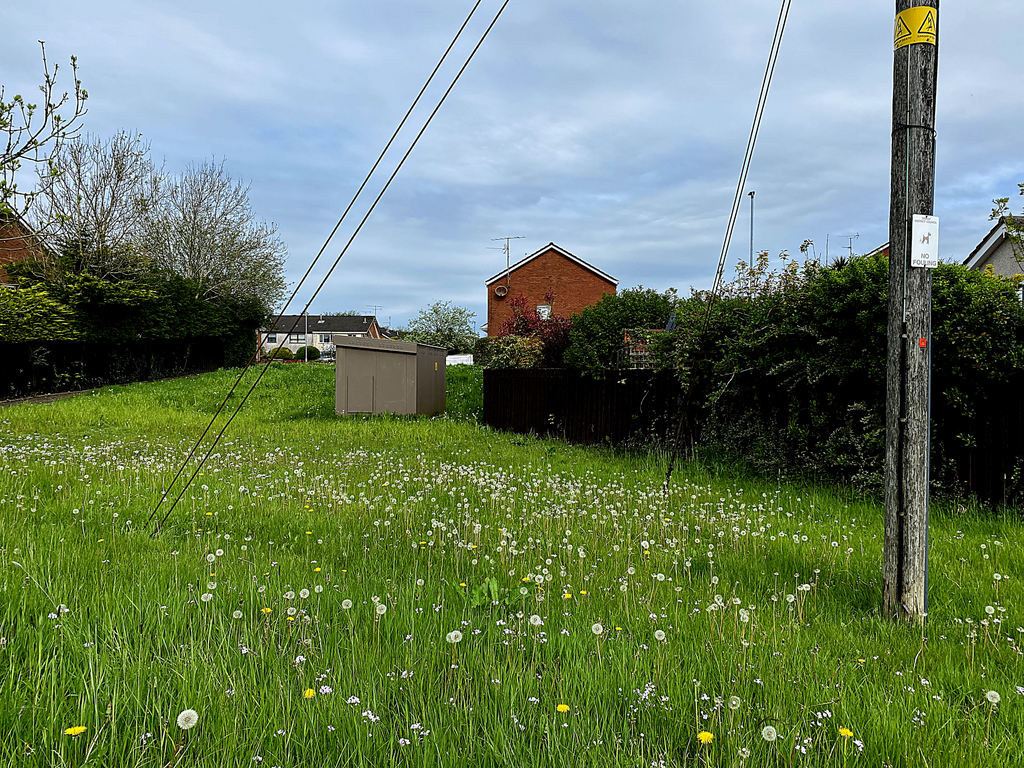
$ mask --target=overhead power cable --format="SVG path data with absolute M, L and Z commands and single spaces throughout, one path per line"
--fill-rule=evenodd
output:
M 774 72 L 789 11 L 791 0 L 783 0 L 781 5 L 756 107 L 740 172 L 712 287 L 707 296 L 707 303 L 703 323 L 697 343 L 698 355 L 708 330 L 715 300 L 720 290 L 729 246 L 741 203 L 748 173 Z M 667 490 L 678 454 L 688 404 L 692 390 L 694 377 L 692 374 L 680 399 L 679 410 L 673 442 L 664 484 Z
M 270 327 L 276 327 L 302 287 L 354 205 L 419 102 L 481 4 L 482 0 L 476 0 L 471 10 L 450 42 L 404 115 L 379 154 L 316 255 L 295 287 Z M 170 484 L 163 492 L 156 505 L 149 515 L 148 522 L 152 520 L 206 437 L 247 371 L 257 360 L 260 350 L 256 349 L 238 375 L 209 422 L 181 464 Z M 283 346 L 283 339 L 282 344 L 275 348 L 275 352 Z
M 421 127 L 410 145 L 348 240 L 315 290 L 306 303 L 301 313 L 297 315 L 290 329 L 289 333 L 297 327 L 299 320 L 319 294 L 367 221 L 414 149 L 436 115 L 445 102 L 478 51 L 503 13 L 510 0 L 504 1 L 454 77 Z M 228 427 L 244 405 L 264 375 L 272 359 L 272 355 L 263 365 L 259 373 L 214 439 L 193 472 L 175 498 L 170 507 L 160 519 L 153 531 L 153 536 L 158 532 L 183 496 L 211 454 Z M 225 404 L 245 372 L 252 364 L 252 358 L 249 363 L 241 373 L 232 389 L 224 399 Z M 149 519 L 151 520 L 156 513 L 165 498 L 169 495 L 169 491 L 165 491 Z M 204 435 L 211 429 L 216 419 L 216 414 L 205 430 Z M 282 340 L 275 349 L 274 353 L 284 345 L 284 336 Z M 187 459 L 179 472 L 179 476 L 183 472 Z M 468 22 L 469 18 L 460 29 L 459 35 Z M 190 454 L 190 458 L 198 448 L 198 444 Z M 351 207 L 351 203 L 346 210 L 346 214 Z M 223 403 L 218 413 L 223 409 Z M 475 13 L 476 5 L 473 10 Z
M 711 294 L 716 296 L 721 286 L 726 258 L 742 199 L 748 173 L 777 59 L 788 14 L 791 0 L 783 0 L 776 26 L 775 32 L 753 120 L 728 222 Z

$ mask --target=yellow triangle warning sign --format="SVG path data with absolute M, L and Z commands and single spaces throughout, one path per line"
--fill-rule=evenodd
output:
M 894 28 L 894 49 L 917 43 L 937 45 L 937 9 L 930 6 L 916 6 L 903 10 L 896 16 Z
M 894 37 L 894 42 L 898 44 L 904 39 L 913 35 L 913 33 L 902 18 L 898 17 L 897 16 Z
M 935 26 L 934 15 L 932 11 L 928 11 L 923 22 L 918 30 L 918 34 L 927 35 L 935 35 Z

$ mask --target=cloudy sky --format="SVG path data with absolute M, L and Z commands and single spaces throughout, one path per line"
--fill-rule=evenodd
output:
M 513 234 L 513 260 L 552 241 L 633 287 L 707 288 L 712 281 L 779 6 L 775 0 L 513 0 L 317 300 L 312 311 L 373 310 L 397 327 L 435 300 L 452 300 L 485 317 L 485 280 L 505 266 L 495 238 Z M 288 276 L 296 281 L 323 243 L 352 194 L 470 8 L 474 0 L 300 0 L 290 3 L 48 0 L 40 3 L 7 3 L 1 13 L 0 79 L 9 93 L 30 93 L 40 79 L 39 39 L 53 62 L 77 54 L 83 83 L 90 93 L 86 130 L 104 137 L 123 129 L 142 133 L 169 172 L 211 158 L 224 161 L 229 174 L 251 183 L 251 198 L 259 218 L 276 222 L 288 249 Z M 812 239 L 819 257 L 869 251 L 887 239 L 893 10 L 892 0 L 796 0 L 792 8 L 746 189 L 755 189 L 755 250 L 798 252 L 803 239 Z M 937 126 L 936 214 L 941 219 L 943 260 L 962 260 L 988 230 L 992 197 L 1015 195 L 1024 167 L 1018 139 L 1024 113 L 1024 91 L 1019 86 L 1019 0 L 942 5 Z M 389 173 L 502 1 L 483 0 L 465 37 L 383 167 Z M 745 197 L 726 275 L 749 249 L 749 208 Z M 326 251 L 332 262 L 373 197 L 369 194 Z M 298 308 L 309 299 L 314 283 L 299 292 Z M 376 194 L 387 175 L 367 190 Z

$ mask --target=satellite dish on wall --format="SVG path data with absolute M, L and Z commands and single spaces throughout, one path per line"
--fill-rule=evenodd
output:
M 508 287 L 505 285 L 497 285 L 494 290 L 495 295 L 499 298 L 502 298 L 506 296 L 508 292 Z

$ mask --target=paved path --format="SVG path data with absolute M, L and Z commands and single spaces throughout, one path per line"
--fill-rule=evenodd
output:
M 40 404 L 52 402 L 70 397 L 95 391 L 94 389 L 76 391 L 52 393 L 36 395 L 27 397 L 4 400 L 0 400 L 0 408 L 5 407 L 24 404 Z

